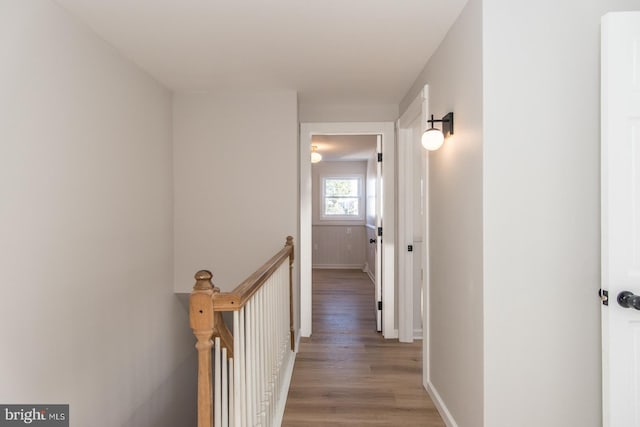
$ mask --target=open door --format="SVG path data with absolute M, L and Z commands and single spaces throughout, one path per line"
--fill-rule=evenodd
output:
M 602 22 L 602 103 L 601 177 L 602 205 L 602 299 L 603 427 L 640 427 L 640 295 L 640 213 L 640 12 L 622 12 L 604 15 Z
M 378 154 L 377 171 L 376 186 L 376 239 L 375 262 L 375 295 L 376 323 L 376 331 L 382 332 L 382 312 L 383 308 L 382 301 L 382 269 L 383 263 L 382 238 L 380 230 L 382 230 L 383 193 L 382 176 L 382 163 L 381 159 L 382 153 L 382 135 L 377 135 L 376 151 Z

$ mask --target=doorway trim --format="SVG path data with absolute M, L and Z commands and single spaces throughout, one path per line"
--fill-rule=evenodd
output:
M 423 289 L 422 343 L 423 349 L 423 384 L 428 391 L 431 378 L 429 366 L 430 356 L 429 311 L 430 303 L 429 299 L 430 293 L 429 238 L 429 154 L 425 151 L 426 160 L 423 179 L 425 187 L 424 198 L 423 249 L 422 253 L 423 277 L 422 283 Z M 421 129 L 427 129 L 426 119 L 429 111 L 429 86 L 425 85 L 422 91 L 418 94 L 398 121 L 399 144 L 407 144 L 407 139 L 412 137 L 409 127 L 417 117 L 421 116 Z M 408 329 L 413 321 L 411 314 L 406 310 L 400 310 L 399 315 L 405 317 L 399 318 L 399 324 L 406 328 L 403 335 L 405 339 L 409 338 L 412 331 Z M 399 287 L 404 286 L 403 291 L 398 293 L 400 297 L 405 296 L 405 301 L 399 300 L 399 306 L 410 304 L 412 283 L 399 283 Z M 406 263 L 411 260 L 404 259 L 409 257 L 407 253 L 399 254 L 398 268 L 408 272 L 413 270 L 407 268 Z M 412 194 L 406 194 L 403 200 L 408 204 L 412 204 Z M 407 211 L 407 206 L 399 207 L 399 211 Z M 405 228 L 399 226 L 399 233 L 404 230 Z M 412 176 L 406 176 L 405 180 L 412 179 Z M 400 164 L 404 170 L 407 165 Z M 405 161 L 412 161 L 408 157 Z
M 423 96 L 421 92 L 397 121 L 398 137 L 397 153 L 398 159 L 398 186 L 397 199 L 398 203 L 397 234 L 398 247 L 402 248 L 398 253 L 398 308 L 398 329 L 400 342 L 413 342 L 415 333 L 414 322 L 414 262 L 424 266 L 423 259 L 415 259 L 415 252 L 410 252 L 405 249 L 409 244 L 415 247 L 414 218 L 415 213 L 414 196 L 414 164 L 413 147 L 415 135 L 411 126 L 423 116 L 422 112 Z M 419 252 L 423 257 L 426 251 L 422 247 Z M 419 126 L 423 129 L 425 123 L 422 119 Z M 424 277 L 421 286 L 424 291 Z M 423 239 L 422 245 L 426 244 Z M 419 336 L 422 338 L 422 331 Z
M 299 172 L 299 216 L 300 278 L 300 334 L 304 337 L 311 337 L 312 329 L 312 185 L 310 156 L 311 152 L 311 138 L 315 135 L 382 135 L 383 175 L 383 253 L 383 312 L 382 333 L 385 338 L 397 338 L 398 332 L 394 325 L 395 315 L 395 203 L 395 126 L 393 122 L 333 122 L 329 123 L 300 123 Z

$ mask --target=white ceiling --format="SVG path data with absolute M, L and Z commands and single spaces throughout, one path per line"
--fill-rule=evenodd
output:
M 313 135 L 311 144 L 317 146 L 317 152 L 323 156 L 323 161 L 348 161 L 365 160 L 369 159 L 376 150 L 376 141 L 377 137 L 374 135 Z
M 56 0 L 65 8 L 87 24 L 103 38 L 169 88 L 178 91 L 214 91 L 240 88 L 287 88 L 297 90 L 301 104 L 397 104 L 409 88 L 468 0 L 116 0 Z

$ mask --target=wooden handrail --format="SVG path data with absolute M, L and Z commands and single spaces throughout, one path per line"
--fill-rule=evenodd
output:
M 198 427 L 211 427 L 215 411 L 216 420 L 220 422 L 220 417 L 227 419 L 230 402 L 226 400 L 230 393 L 240 402 L 245 398 L 257 403 L 256 395 L 245 394 L 238 389 L 234 392 L 230 392 L 232 385 L 248 387 L 245 377 L 257 381 L 254 370 L 264 374 L 266 369 L 278 369 L 285 355 L 274 342 L 252 332 L 251 339 L 246 334 L 249 330 L 242 326 L 245 318 L 256 328 L 256 323 L 273 326 L 283 346 L 289 346 L 294 352 L 293 301 L 293 276 L 294 254 L 293 237 L 288 236 L 284 248 L 230 292 L 222 292 L 212 283 L 212 273 L 207 270 L 198 271 L 195 276 L 196 281 L 190 299 L 190 324 L 197 340 L 196 347 L 198 354 Z M 289 322 L 290 343 L 287 343 L 286 318 L 275 315 L 264 307 L 265 301 L 278 302 L 277 295 L 285 296 L 287 291 L 282 269 L 287 259 L 289 267 L 288 282 Z M 277 389 L 279 382 L 262 375 L 262 391 L 266 397 Z M 225 311 L 234 311 L 234 329 L 237 333 L 235 341 L 222 316 Z M 271 356 L 256 359 L 256 348 L 270 351 Z M 243 407 L 238 403 L 233 408 L 235 415 L 239 418 L 245 416 Z M 249 415 L 266 420 L 267 413 L 258 406 L 259 411 Z M 215 338 L 215 367 L 216 378 L 212 377 L 212 352 Z M 222 401 L 216 400 L 217 410 L 213 409 L 214 387 L 216 396 L 221 396 Z M 247 351 L 245 346 L 251 348 L 251 359 L 244 359 Z M 269 281 L 276 271 L 280 271 L 277 281 Z M 244 307 L 250 300 L 257 301 L 257 307 L 250 303 L 245 311 Z M 271 398 L 263 397 L 262 405 Z M 233 359 L 236 351 L 238 360 Z M 277 313 L 284 313 L 281 308 Z M 256 321 L 256 314 L 261 317 Z M 281 328 L 278 333 L 277 324 Z M 253 410 L 257 409 L 254 403 Z
M 204 348 L 211 345 L 210 340 L 214 337 L 220 337 L 222 343 L 228 350 L 228 357 L 233 358 L 233 337 L 222 316 L 222 312 L 240 310 L 281 265 L 288 257 L 289 261 L 289 288 L 290 302 L 289 306 L 290 316 L 291 348 L 293 352 L 295 346 L 293 320 L 293 305 L 292 301 L 293 283 L 294 248 L 292 236 L 287 236 L 285 246 L 257 270 L 230 292 L 222 292 L 212 282 L 212 273 L 207 270 L 200 270 L 194 276 L 196 280 L 191 297 L 191 326 L 194 331 L 200 331 L 199 340 L 202 351 L 208 351 Z
M 213 309 L 216 311 L 233 311 L 240 310 L 246 303 L 260 288 L 266 281 L 275 272 L 285 259 L 289 258 L 291 266 L 293 262 L 293 237 L 287 236 L 287 245 L 282 249 L 262 266 L 241 283 L 232 292 L 221 292 L 213 294 Z

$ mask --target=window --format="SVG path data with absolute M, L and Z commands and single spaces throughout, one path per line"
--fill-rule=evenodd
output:
M 363 191 L 362 184 L 363 180 L 361 176 L 341 176 L 339 177 L 322 177 L 322 183 L 321 218 L 327 220 L 360 220 L 364 219 Z

